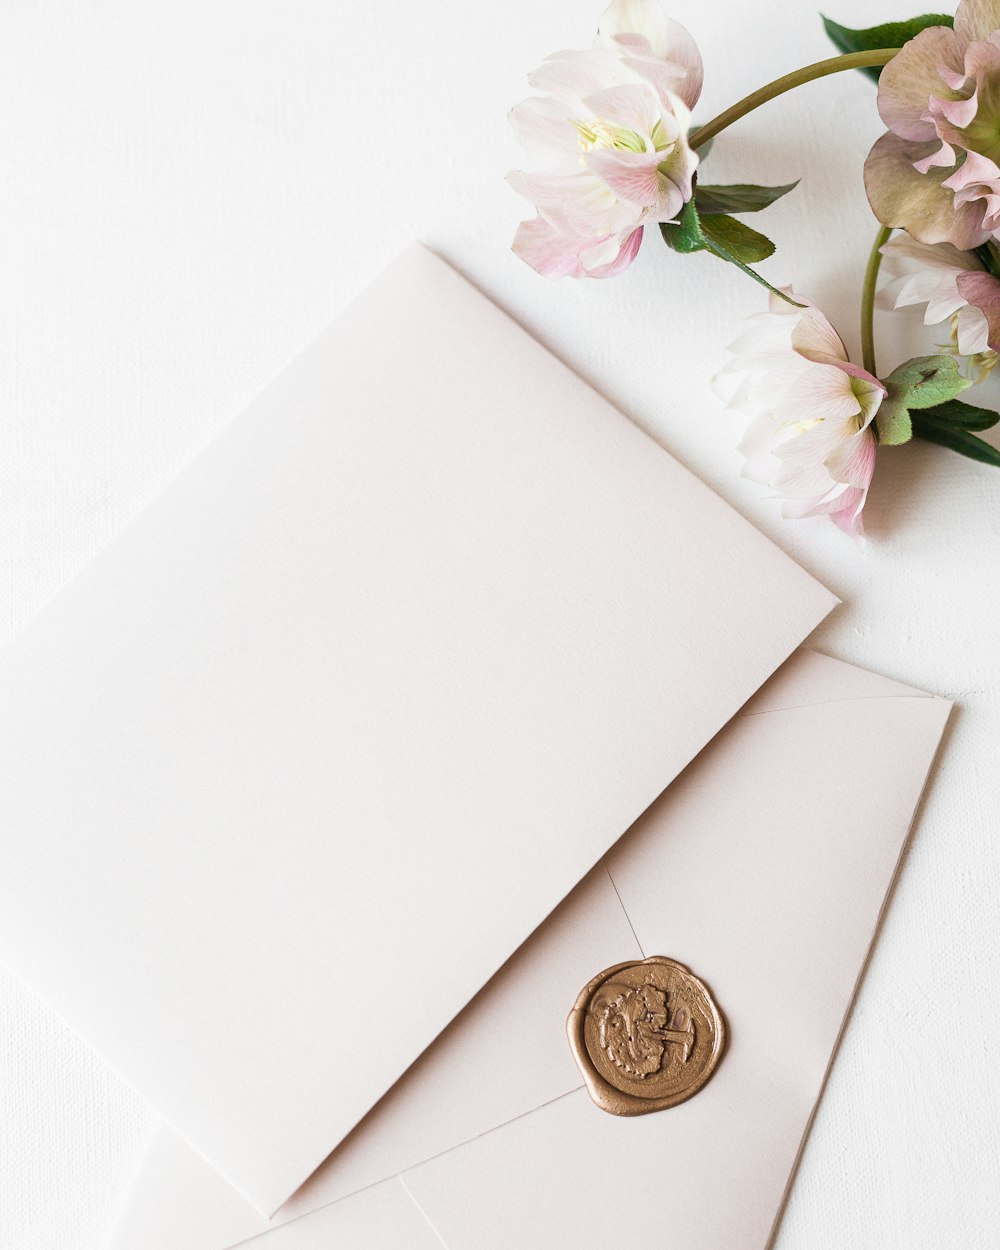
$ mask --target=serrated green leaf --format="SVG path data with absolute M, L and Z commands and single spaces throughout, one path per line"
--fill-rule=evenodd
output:
M 663 239 L 673 250 L 686 254 L 704 250 L 736 266 L 772 293 L 796 307 L 804 307 L 776 288 L 748 265 L 741 255 L 752 254 L 754 259 L 761 259 L 774 252 L 774 244 L 764 236 L 732 218 L 721 215 L 711 215 L 706 219 L 700 218 L 694 198 L 685 204 L 676 222 L 661 223 L 660 228 Z
M 961 375 L 955 358 L 946 354 L 939 355 L 915 358 L 902 364 L 883 380 L 888 388 L 890 397 L 898 396 L 909 410 L 926 409 L 953 399 L 973 384 Z
M 883 399 L 877 411 L 875 419 L 880 444 L 888 446 L 900 445 L 910 440 L 913 434 L 910 412 L 900 397 L 891 395 Z
M 966 430 L 956 428 L 939 422 L 925 412 L 917 412 L 912 415 L 914 436 L 936 443 L 982 463 L 1000 467 L 1000 450 Z
M 928 14 L 908 20 L 884 23 L 867 29 L 853 29 L 845 27 L 824 16 L 822 20 L 827 34 L 839 51 L 845 53 L 899 47 L 928 27 L 935 26 L 953 27 L 954 17 L 944 14 Z M 860 71 L 877 83 L 883 67 L 868 67 Z
M 749 184 L 714 185 L 698 184 L 695 193 L 696 202 L 700 214 L 705 215 L 724 213 L 736 213 L 757 212 L 771 205 L 799 185 L 797 180 L 793 183 L 772 187 Z
M 701 226 L 701 221 L 693 198 L 683 206 L 676 222 L 660 223 L 660 230 L 665 242 L 674 250 L 683 254 L 687 254 L 706 249 L 707 245 Z
M 953 399 L 923 411 L 925 416 L 941 424 L 964 430 L 983 430 L 991 428 L 1000 422 L 1000 413 L 964 402 L 957 399 Z
M 743 264 L 755 263 L 766 259 L 774 253 L 775 245 L 770 239 L 733 217 L 723 214 L 712 214 L 701 217 L 702 232 L 710 250 L 728 260 Z

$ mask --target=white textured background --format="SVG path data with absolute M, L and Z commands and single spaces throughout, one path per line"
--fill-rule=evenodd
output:
M 846 601 L 817 639 L 829 653 L 956 699 L 959 704 L 891 912 L 815 1127 L 778 1241 L 779 1250 L 978 1250 L 1000 1246 L 1000 910 L 999 473 L 924 444 L 883 452 L 867 514 L 872 539 L 862 552 L 825 522 L 782 523 L 759 489 L 738 479 L 737 422 L 720 410 L 707 385 L 743 315 L 763 306 L 759 288 L 710 257 L 677 258 L 650 236 L 631 271 L 610 283 L 546 283 L 513 258 L 507 247 L 521 207 L 501 178 L 517 158 L 503 115 L 525 92 L 524 73 L 550 51 L 590 41 L 601 0 L 507 0 L 503 3 L 313 0 L 6 0 L 0 33 L 0 636 L 14 633 L 413 236 L 437 248 Z M 27 992 L 0 973 L 0 1241 L 1 1250 L 97 1250 L 153 1122 L 145 1106 Z M 798 191 L 756 220 L 781 246 L 765 272 L 817 298 L 857 348 L 857 294 L 873 227 L 862 193 L 861 159 L 879 130 L 871 84 L 847 74 L 806 87 L 739 124 L 718 141 L 707 166 L 712 181 L 805 179 Z M 707 62 L 702 121 L 764 81 L 829 52 L 816 15 L 802 0 L 672 0 L 671 11 L 693 31 Z M 883 368 L 939 338 L 898 315 L 878 321 Z M 828 0 L 832 15 L 853 26 L 912 14 L 915 0 Z M 822 742 L 804 742 L 788 770 L 806 769 Z

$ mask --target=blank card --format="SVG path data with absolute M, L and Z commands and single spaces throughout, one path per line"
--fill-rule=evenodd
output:
M 170 1123 L 265 1215 L 281 1205 L 621 834 L 829 611 L 832 597 L 442 261 L 411 248 L 65 590 L 0 656 L 0 954 L 152 1102 Z

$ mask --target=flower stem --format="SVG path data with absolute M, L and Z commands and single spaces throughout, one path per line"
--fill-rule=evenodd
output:
M 890 227 L 882 226 L 878 231 L 870 253 L 865 273 L 861 299 L 861 339 L 863 368 L 873 376 L 877 376 L 873 328 L 873 312 L 877 278 L 882 258 L 880 249 L 888 240 L 892 232 Z
M 829 58 L 804 67 L 781 77 L 755 91 L 714 118 L 691 135 L 690 146 L 694 149 L 702 146 L 731 124 L 756 108 L 782 94 L 812 80 L 845 70 L 884 66 L 898 53 L 899 48 L 887 48 L 852 53 Z

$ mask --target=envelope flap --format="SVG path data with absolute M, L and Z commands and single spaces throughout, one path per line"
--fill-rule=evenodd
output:
M 736 719 L 607 859 L 646 954 L 667 953 L 687 963 L 709 983 L 729 1023 L 729 1045 L 718 1071 L 699 1095 L 665 1113 L 624 1120 L 598 1113 L 582 1090 L 406 1174 L 407 1188 L 430 1218 L 446 1246 L 499 1250 L 518 1244 L 561 1244 L 590 1247 L 618 1244 L 624 1221 L 618 1196 L 634 1194 L 650 1176 L 658 1177 L 658 1205 L 672 1245 L 740 1246 L 743 1250 L 765 1250 L 773 1234 L 950 707 L 947 700 L 906 695 L 843 700 Z
M 910 686 L 806 648 L 797 651 L 747 703 L 741 714 L 747 715 L 832 702 L 893 697 L 910 697 L 930 699 L 934 696 Z

